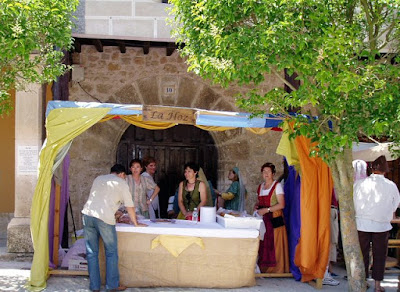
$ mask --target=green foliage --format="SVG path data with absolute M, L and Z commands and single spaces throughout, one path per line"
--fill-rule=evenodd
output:
M 238 99 L 238 105 L 245 110 L 258 114 L 264 113 L 266 108 L 275 113 L 287 113 L 290 108 L 302 108 L 301 114 L 314 115 L 318 118 L 308 118 L 300 114 L 294 118 L 296 135 L 304 135 L 319 143 L 312 153 L 321 155 L 328 162 L 339 154 L 361 135 L 372 137 L 386 136 L 393 141 L 400 141 L 400 73 L 398 61 L 400 13 L 400 1 L 388 0 L 302 0 L 171 0 L 172 6 L 171 11 L 175 18 L 176 25 L 174 35 L 178 42 L 186 44 L 180 52 L 187 57 L 189 69 L 203 77 L 226 86 L 232 83 L 257 85 L 264 81 L 267 74 L 272 74 L 281 79 L 282 85 L 265 94 L 253 89 Z M 283 91 L 283 69 L 296 74 L 302 85 L 290 93 Z
M 72 14 L 75 10 L 80 0 L 0 0 L 0 111 L 0 115 L 9 111 L 11 107 L 9 92 L 12 88 L 21 89 L 27 83 L 40 83 L 52 81 L 69 69 L 60 62 L 63 57 L 62 49 L 70 49 L 72 44 L 71 30 L 72 26 Z

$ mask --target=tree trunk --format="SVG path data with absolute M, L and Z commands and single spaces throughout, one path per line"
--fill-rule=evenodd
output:
M 353 199 L 353 179 L 352 154 L 351 149 L 345 149 L 342 155 L 338 155 L 334 160 L 329 163 L 332 173 L 334 183 L 335 191 L 338 196 L 340 215 L 340 223 L 342 240 L 349 287 L 349 291 L 366 291 L 366 279 L 363 259 L 359 243 L 357 229 L 355 219 L 355 215 Z

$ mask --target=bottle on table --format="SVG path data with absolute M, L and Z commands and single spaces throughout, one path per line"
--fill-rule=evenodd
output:
M 192 221 L 197 222 L 198 220 L 198 209 L 196 208 L 195 207 L 192 213 Z

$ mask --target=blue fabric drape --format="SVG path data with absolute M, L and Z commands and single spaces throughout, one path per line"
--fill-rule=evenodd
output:
M 296 281 L 300 281 L 302 276 L 300 271 L 298 267 L 294 264 L 294 259 L 296 247 L 298 243 L 300 236 L 301 219 L 300 216 L 300 190 L 301 188 L 300 177 L 293 166 L 288 166 L 289 171 L 287 179 L 284 184 L 285 203 L 285 207 L 283 211 L 288 235 L 289 255 L 290 272 L 292 273 Z M 286 158 L 284 163 L 287 165 Z

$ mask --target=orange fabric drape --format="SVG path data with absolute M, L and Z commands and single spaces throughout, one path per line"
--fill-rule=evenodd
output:
M 301 216 L 301 226 L 299 243 L 296 248 L 295 259 L 295 263 L 299 268 L 302 274 L 302 281 L 304 282 L 319 278 L 323 278 L 329 259 L 330 237 L 330 208 L 333 183 L 329 167 L 318 157 L 309 157 L 310 147 L 310 140 L 302 136 L 296 137 L 295 142 L 300 162 L 301 174 L 301 196 L 300 200 Z

